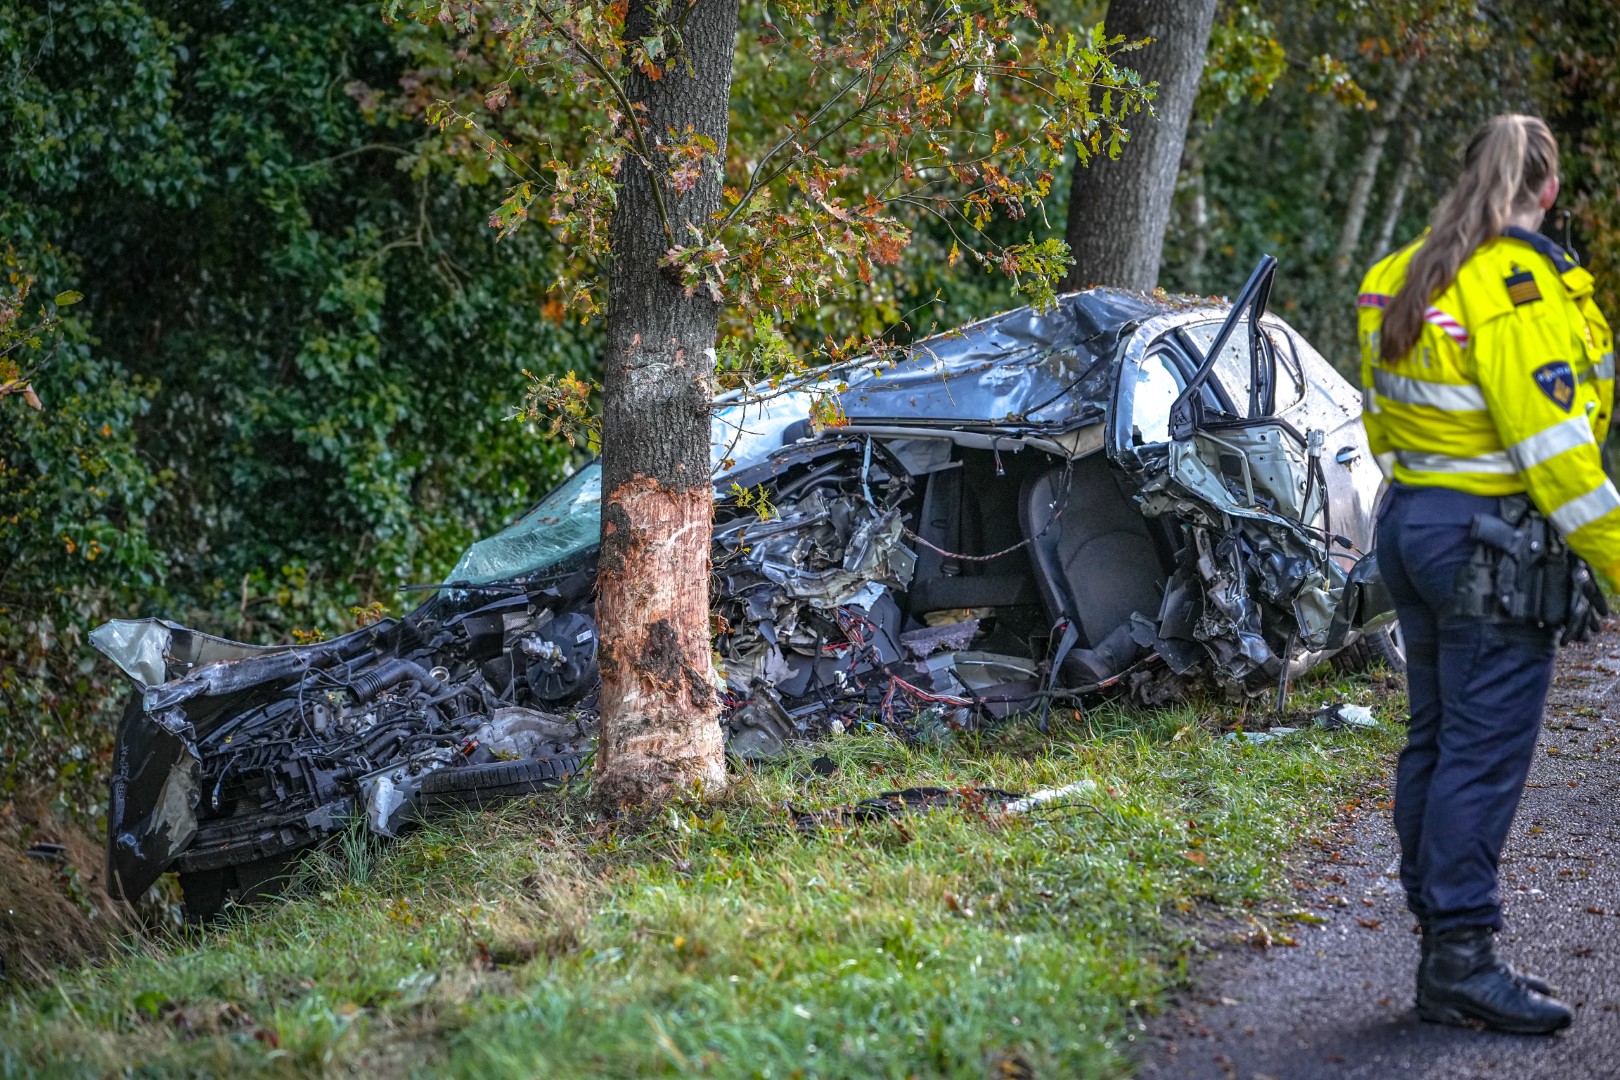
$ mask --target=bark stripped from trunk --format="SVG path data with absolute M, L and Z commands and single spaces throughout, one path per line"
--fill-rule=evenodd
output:
M 1398 117 L 1413 77 L 1414 63 L 1408 60 L 1400 67 L 1390 93 L 1375 113 L 1376 121 L 1372 126 L 1350 193 L 1344 222 L 1334 260 L 1335 275 L 1341 279 L 1349 276 L 1355 251 L 1360 237 L 1373 188 L 1391 129 Z
M 707 162 L 700 180 L 682 195 L 633 155 L 625 155 L 610 236 L 612 261 L 603 384 L 603 525 L 598 590 L 602 682 L 597 791 L 612 804 L 642 804 L 695 788 L 711 794 L 725 789 L 726 775 L 709 639 L 709 561 L 712 509 L 709 447 L 711 382 L 719 306 L 705 295 L 690 296 L 660 264 L 669 247 L 693 242 L 689 223 L 705 231 L 720 205 L 722 176 L 717 161 Z M 678 47 L 670 30 L 657 25 L 657 0 L 632 0 L 626 17 L 626 41 L 662 34 L 676 57 L 657 81 L 635 72 L 625 81 L 630 98 L 647 107 L 640 120 L 648 143 L 689 129 L 714 139 L 724 160 L 739 0 L 696 0 L 682 25 Z M 667 228 L 659 208 L 659 192 L 670 219 Z
M 1204 63 L 1216 0 L 1111 0 L 1105 20 L 1106 33 L 1131 39 L 1154 38 L 1153 43 L 1126 60 L 1144 79 L 1160 83 L 1153 117 L 1140 116 L 1131 127 L 1131 137 L 1118 158 L 1094 157 L 1089 166 L 1074 168 L 1065 237 L 1076 259 L 1065 285 L 1073 290 L 1095 284 L 1145 290 L 1155 288 L 1186 132 Z

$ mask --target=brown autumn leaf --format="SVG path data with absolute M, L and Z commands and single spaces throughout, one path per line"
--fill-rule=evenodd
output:
M 1372 930 L 1377 930 L 1381 928 L 1381 920 L 1375 919 L 1365 919 L 1358 917 L 1354 920 L 1363 927 Z

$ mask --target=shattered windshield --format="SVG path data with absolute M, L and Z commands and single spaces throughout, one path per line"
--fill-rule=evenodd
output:
M 601 462 L 593 461 L 583 467 L 528 512 L 499 533 L 473 544 L 460 558 L 446 580 L 458 584 L 486 584 L 533 572 L 585 551 L 598 543 L 600 530 Z
M 527 513 L 497 534 L 474 544 L 464 553 L 446 579 L 446 583 L 482 585 L 530 574 L 590 550 L 599 542 L 601 501 L 601 466 L 599 458 L 588 463 Z M 711 441 L 711 456 L 722 475 L 759 462 L 782 445 L 788 426 L 809 415 L 810 401 L 808 393 L 792 391 L 773 398 L 747 401 L 716 410 Z

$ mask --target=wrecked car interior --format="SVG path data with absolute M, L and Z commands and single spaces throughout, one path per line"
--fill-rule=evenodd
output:
M 908 738 L 979 723 L 1113 693 L 1156 704 L 1204 687 L 1237 698 L 1286 694 L 1289 680 L 1321 660 L 1391 631 L 1372 552 L 1373 513 L 1382 478 L 1359 423 L 1361 398 L 1304 339 L 1265 310 L 1276 260 L 1264 260 L 1233 303 L 1100 290 L 1067 295 L 1044 314 L 1022 308 L 916 344 L 900 362 L 855 364 L 820 378 L 838 390 L 845 425 L 812 431 L 807 385 L 794 393 L 717 400 L 711 595 L 722 723 L 733 754 L 767 759 L 794 742 L 876 725 Z M 477 804 L 553 786 L 580 770 L 594 743 L 597 678 L 593 588 L 601 499 L 599 465 L 591 462 L 500 533 L 474 544 L 416 610 L 317 645 L 245 646 L 157 620 L 116 621 L 97 629 L 92 640 L 136 685 L 120 725 L 109 815 L 109 879 L 118 895 L 137 897 L 164 871 L 178 871 L 190 913 L 202 917 L 284 873 L 290 858 L 357 819 L 385 837 L 437 807 Z

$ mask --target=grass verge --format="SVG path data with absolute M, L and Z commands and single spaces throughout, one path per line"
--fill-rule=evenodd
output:
M 1201 926 L 1216 912 L 1273 923 L 1286 918 L 1283 854 L 1383 772 L 1399 738 L 1389 683 L 1366 678 L 1300 687 L 1293 704 L 1343 698 L 1373 705 L 1385 722 L 1374 730 L 1312 731 L 1254 746 L 1218 737 L 1229 708 L 1204 705 L 1141 714 L 1110 708 L 1056 721 L 1048 738 L 1020 725 L 937 748 L 905 746 L 883 735 L 851 735 L 740 777 L 726 798 L 634 821 L 602 819 L 577 792 L 440 821 L 385 849 L 359 834 L 313 858 L 288 903 L 239 912 L 209 931 L 129 946 L 117 957 L 0 1004 L 0 1075 L 448 1074 L 479 1077 L 697 1075 L 727 1077 L 1127 1076 L 1133 1033 L 1185 972 Z M 1038 814 L 1007 818 L 953 809 L 807 833 L 792 829 L 783 804 L 820 809 L 907 785 L 984 785 L 1025 791 L 1088 780 L 1091 793 Z M 817 754 L 837 765 L 830 776 L 809 767 Z

